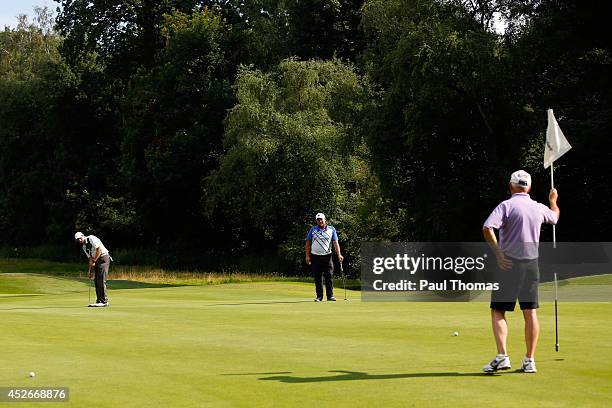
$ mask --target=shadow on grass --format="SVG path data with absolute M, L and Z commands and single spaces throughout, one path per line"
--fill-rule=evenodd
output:
M 309 303 L 315 303 L 311 300 L 299 300 L 297 301 L 277 301 L 255 302 L 250 302 L 228 303 L 221 303 L 206 305 L 207 307 L 222 306 L 233 306 L 254 305 L 258 305 L 281 304 L 286 304 Z
M 180 287 L 184 286 L 191 286 L 193 285 L 179 284 L 173 284 L 153 283 L 141 282 L 137 281 L 121 280 L 107 280 L 107 288 L 116 290 L 121 289 L 137 289 L 160 288 Z
M 382 374 L 370 374 L 363 372 L 358 372 L 339 370 L 334 370 L 329 373 L 339 373 L 339 375 L 329 376 L 305 377 L 282 375 L 260 378 L 258 380 L 269 381 L 276 381 L 284 383 L 306 383 L 321 382 L 344 381 L 377 380 L 382 380 L 408 378 L 424 378 L 447 377 L 494 377 L 500 374 L 487 374 L 480 372 L 461 373 L 455 372 L 412 373 Z
M 4 298 L 8 299 L 12 298 L 29 297 L 33 297 L 42 296 L 45 294 L 0 294 L 0 299 Z
M 285 371 L 287 372 L 266 372 L 246 373 L 236 373 L 220 374 L 223 376 L 246 376 L 259 375 L 286 374 L 290 374 L 293 372 L 289 372 Z
M 56 309 L 78 309 L 87 308 L 87 305 L 83 306 L 52 306 L 30 307 L 24 307 L 4 308 L 0 308 L 0 311 L 5 311 L 26 310 L 35 310 Z

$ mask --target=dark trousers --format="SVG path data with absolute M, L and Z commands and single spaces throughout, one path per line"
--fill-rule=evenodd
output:
M 109 256 L 105 255 L 99 258 L 94 268 L 95 277 L 94 278 L 97 298 L 96 303 L 107 303 L 108 301 L 107 290 L 106 283 L 110 264 L 110 260 Z
M 333 297 L 333 269 L 332 254 L 326 255 L 317 255 L 311 254 L 312 271 L 314 276 L 317 298 L 323 298 L 323 286 L 322 281 L 325 276 L 325 282 L 327 298 Z

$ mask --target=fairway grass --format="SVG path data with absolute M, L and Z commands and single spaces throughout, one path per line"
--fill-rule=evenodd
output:
M 519 311 L 509 315 L 510 334 L 509 349 L 514 369 L 497 375 L 482 375 L 479 369 L 495 355 L 487 303 L 361 303 L 359 292 L 349 291 L 349 301 L 332 302 L 314 303 L 312 283 L 268 282 L 194 286 L 164 286 L 118 282 L 110 292 L 111 308 L 101 309 L 87 308 L 87 280 L 21 273 L 0 273 L 0 306 L 2 357 L 0 363 L 0 387 L 70 387 L 70 401 L 57 406 L 92 407 L 300 407 L 304 406 L 367 407 L 451 406 L 456 407 L 612 407 L 611 303 L 560 303 L 560 352 L 554 352 L 554 310 L 551 303 L 544 303 L 539 311 L 542 329 L 537 357 L 538 374 L 517 373 L 524 350 L 522 317 Z M 3 404 L 7 406 L 41 406 L 35 403 Z M 36 378 L 27 378 L 30 371 L 36 372 Z

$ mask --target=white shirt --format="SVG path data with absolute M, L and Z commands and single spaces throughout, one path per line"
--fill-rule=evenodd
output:
M 85 243 L 82 247 L 85 254 L 88 258 L 95 258 L 96 253 L 98 248 L 99 248 L 101 252 L 101 256 L 109 255 L 109 251 L 107 249 L 103 244 L 99 238 L 93 235 L 90 235 L 86 237 Z

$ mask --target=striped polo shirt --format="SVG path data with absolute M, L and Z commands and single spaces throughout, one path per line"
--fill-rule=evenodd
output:
M 331 248 L 332 244 L 332 241 L 338 241 L 337 233 L 334 227 L 328 225 L 324 228 L 320 228 L 318 225 L 311 227 L 305 241 L 311 241 L 311 253 L 314 255 L 326 255 L 331 254 L 332 250 Z

